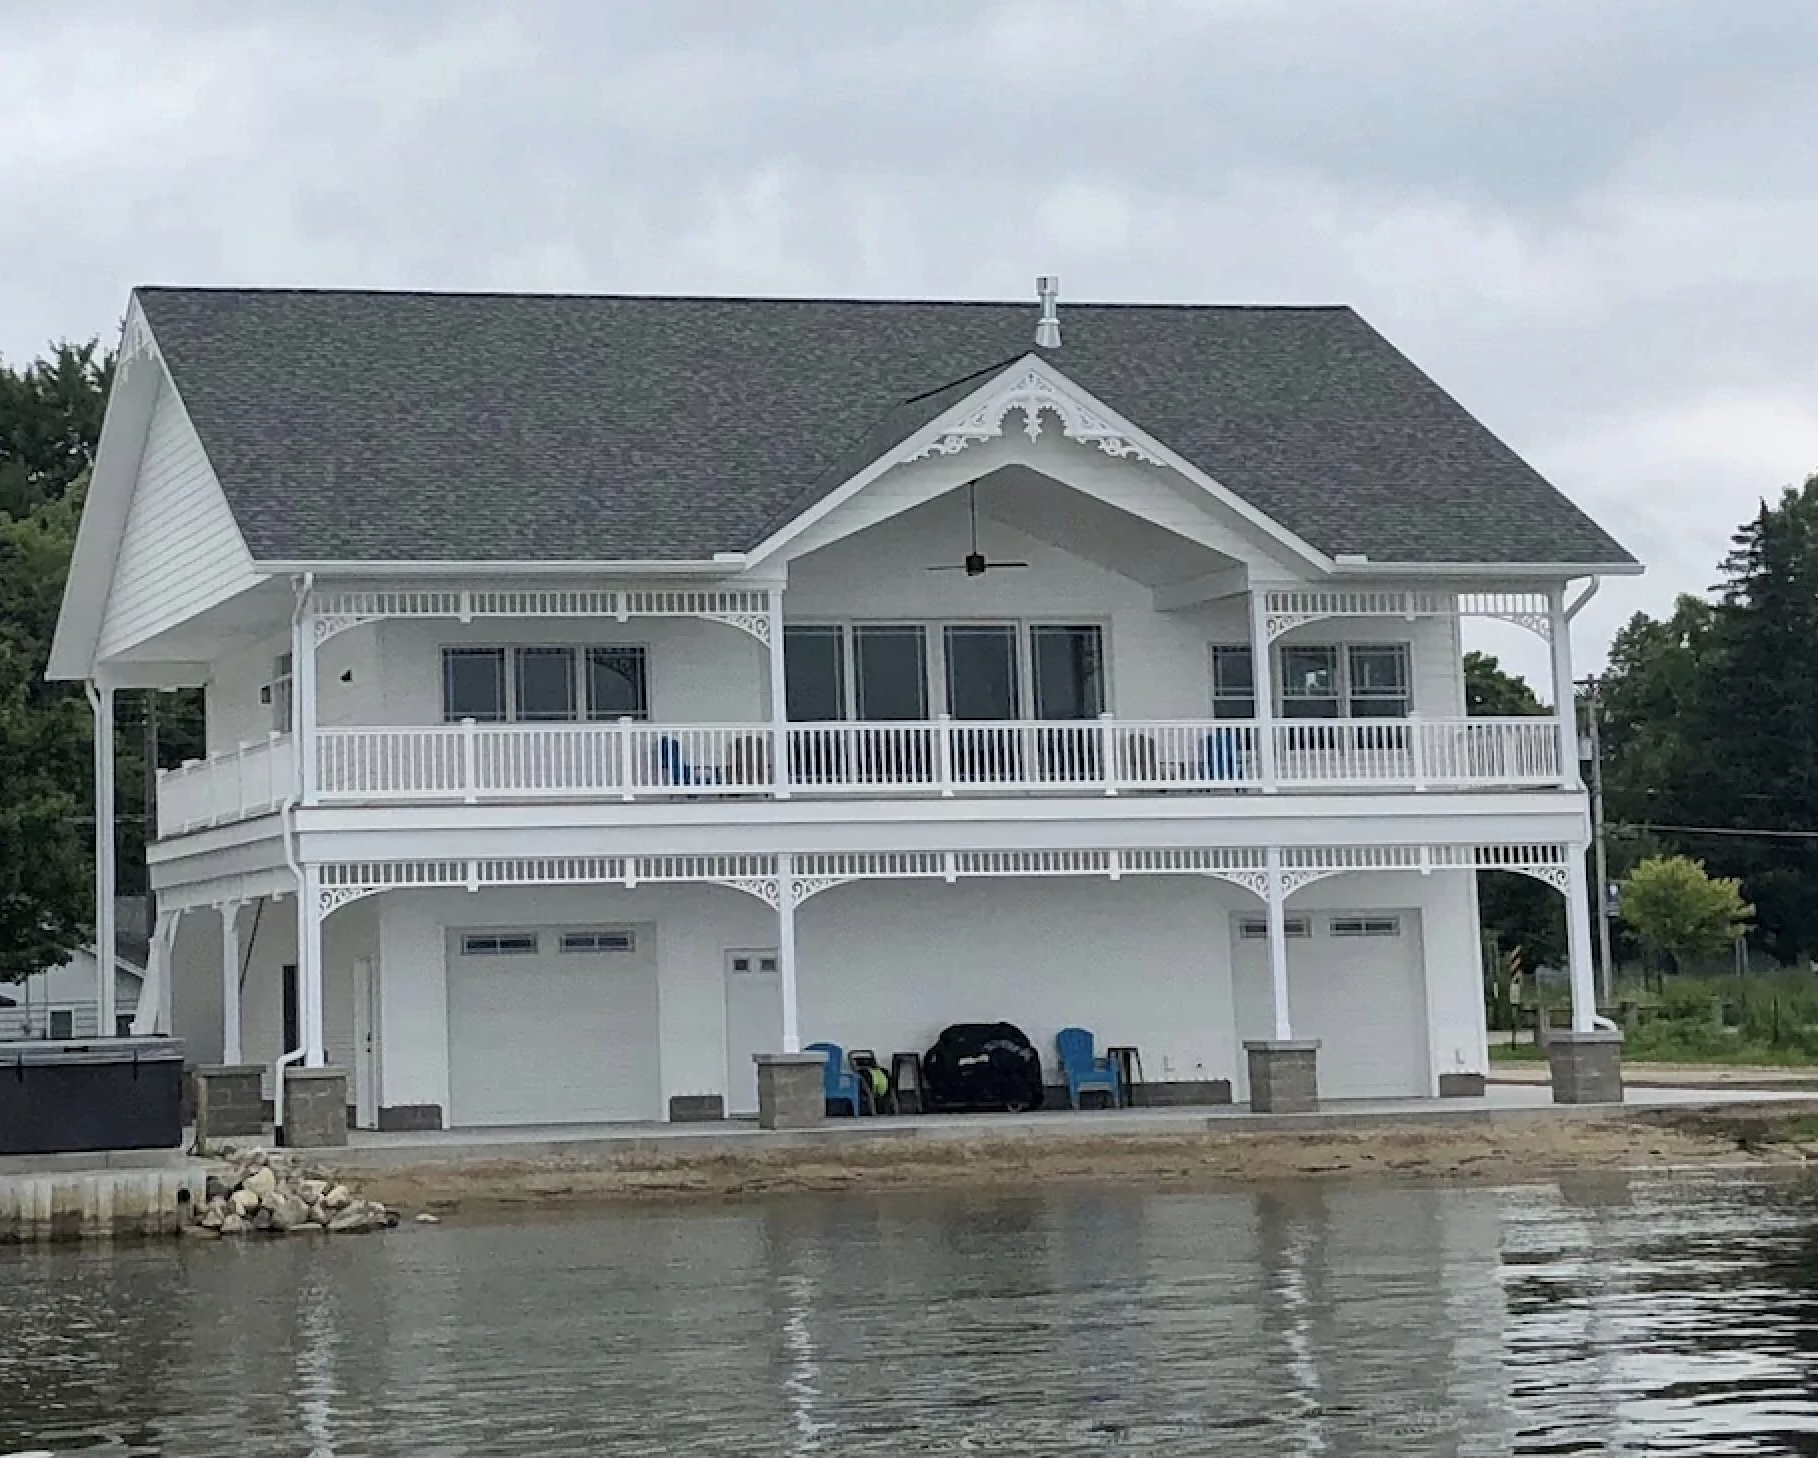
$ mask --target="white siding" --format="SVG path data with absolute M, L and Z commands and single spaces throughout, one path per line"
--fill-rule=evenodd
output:
M 442 722 L 442 646 L 510 644 L 644 645 L 653 721 L 673 723 L 745 722 L 768 718 L 767 649 L 744 632 L 709 620 L 652 618 L 629 622 L 564 620 L 534 621 L 505 619 L 464 625 L 453 621 L 391 621 L 344 638 L 362 640 L 368 667 L 355 667 L 356 684 L 364 672 L 369 682 L 381 685 L 367 701 L 378 717 L 364 722 L 387 724 L 434 724 Z M 340 669 L 325 664 L 321 673 L 324 724 L 359 722 L 345 716 L 354 703 L 331 704 Z
M 160 390 L 137 475 L 99 642 L 99 654 L 105 656 L 132 646 L 254 585 L 257 580 L 248 552 L 202 446 L 174 389 L 167 380 Z
M 64 965 L 39 974 L 19 984 L 0 984 L 0 994 L 18 1003 L 16 1007 L 0 1007 L 0 1040 L 46 1035 L 49 1012 L 67 1009 L 72 1015 L 74 1037 L 92 1037 L 100 1033 L 111 1036 L 113 1029 L 97 1029 L 96 968 L 93 953 L 83 948 Z M 117 1012 L 130 1015 L 136 1006 L 141 984 L 140 978 L 118 970 L 115 975 L 115 997 Z
M 242 1049 L 245 1062 L 271 1065 L 283 1051 L 283 965 L 296 962 L 296 901 L 289 898 L 242 909 L 240 927 L 243 975 L 241 985 Z M 222 1051 L 220 918 L 212 907 L 200 907 L 184 913 L 173 955 L 172 1009 L 175 1034 L 185 1040 L 186 1059 L 200 1064 L 218 1060 Z M 335 912 L 324 925 L 326 1045 L 331 1064 L 351 1070 L 354 1049 L 353 960 L 373 954 L 378 945 L 376 902 L 364 899 Z
M 387 719 L 388 704 L 401 702 L 387 694 L 378 625 L 362 625 L 335 636 L 317 650 L 317 723 L 326 726 L 439 721 L 439 710 L 430 720 Z M 266 737 L 275 728 L 272 706 L 261 701 L 261 689 L 272 680 L 278 658 L 292 650 L 288 628 L 216 662 L 205 690 L 209 754 L 220 753 Z
M 872 1049 L 885 1059 L 898 1050 L 924 1051 L 946 1024 L 999 1018 L 1019 1024 L 1037 1045 L 1053 1076 L 1055 1033 L 1069 1023 L 1091 1028 L 1102 1042 L 1137 1045 L 1150 1081 L 1241 1080 L 1242 1053 L 1232 981 L 1231 917 L 1260 910 L 1257 900 L 1220 880 L 1131 877 L 1117 883 L 1087 878 L 851 884 L 816 895 L 798 913 L 801 1037 Z M 449 1105 L 446 948 L 447 930 L 616 924 L 654 926 L 658 962 L 661 1096 L 726 1092 L 724 965 L 728 949 L 775 946 L 775 914 L 750 897 L 719 887 L 585 888 L 391 893 L 359 906 L 378 908 L 382 1010 L 381 1105 Z M 1307 888 L 1290 903 L 1296 913 L 1391 908 L 1419 918 L 1413 931 L 1423 955 L 1427 1028 L 1413 1034 L 1428 1046 L 1430 1073 L 1485 1070 L 1483 1020 L 1469 877 L 1454 874 L 1345 876 Z M 351 1027 L 345 963 L 350 953 L 330 954 L 331 1024 Z

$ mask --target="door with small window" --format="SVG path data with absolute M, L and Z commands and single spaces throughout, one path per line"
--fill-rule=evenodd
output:
M 781 1051 L 783 1035 L 782 992 L 777 951 L 773 949 L 739 949 L 726 953 L 725 976 L 726 1040 L 727 1057 L 726 1111 L 729 1116 L 754 1116 L 758 1111 L 758 1093 L 754 1053 Z

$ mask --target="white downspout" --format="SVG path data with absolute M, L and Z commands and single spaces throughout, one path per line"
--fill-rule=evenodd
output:
M 281 843 L 285 860 L 294 877 L 300 904 L 309 892 L 298 854 L 294 814 L 301 788 L 303 744 L 295 729 L 301 721 L 296 708 L 294 652 L 293 648 L 293 684 L 292 733 L 296 781 L 280 807 Z M 308 1034 L 299 1017 L 300 1046 L 282 1053 L 274 1064 L 274 1135 L 281 1144 L 285 1103 L 285 1072 L 288 1067 L 300 1062 L 308 1055 Z M 304 573 L 298 582 L 292 619 L 293 643 L 313 587 L 313 573 Z M 298 976 L 301 983 L 303 954 L 300 946 L 298 953 Z M 299 985 L 298 994 L 301 1003 L 302 989 Z

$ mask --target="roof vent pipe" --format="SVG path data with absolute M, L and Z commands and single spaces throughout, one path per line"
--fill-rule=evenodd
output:
M 1036 278 L 1036 286 L 1042 310 L 1036 333 L 1036 345 L 1045 348 L 1057 348 L 1062 344 L 1057 309 L 1060 280 L 1058 276 L 1049 275 Z

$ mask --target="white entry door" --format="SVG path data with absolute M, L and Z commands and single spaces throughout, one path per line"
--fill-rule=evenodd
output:
M 740 950 L 727 953 L 725 984 L 727 1051 L 727 1114 L 732 1115 L 755 1115 L 758 1109 L 757 1079 L 753 1053 L 781 1051 L 783 1034 L 782 995 L 777 956 L 775 950 Z
M 1318 1079 L 1321 1098 L 1426 1097 L 1433 1093 L 1424 965 L 1418 911 L 1295 911 L 1288 916 L 1288 977 L 1293 1036 L 1319 1040 Z M 1272 1005 L 1265 924 L 1260 914 L 1247 914 L 1236 921 L 1233 967 L 1240 1084 L 1248 1085 L 1241 1040 L 1269 1037 Z
M 638 927 L 477 930 L 450 933 L 447 975 L 451 1125 L 466 1126 L 657 1120 L 661 1117 L 657 965 L 654 928 Z
M 353 962 L 354 1002 L 354 1082 L 356 1126 L 363 1129 L 376 1129 L 378 1125 L 379 1057 L 378 980 L 373 959 L 360 957 Z

